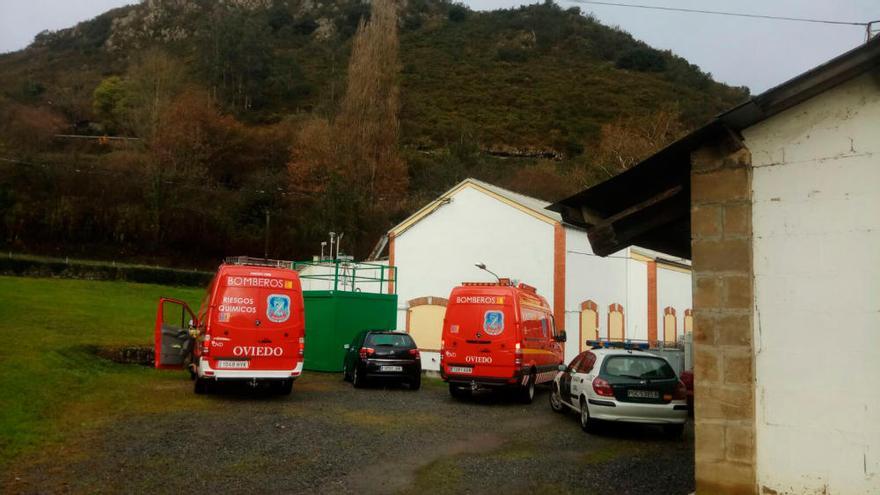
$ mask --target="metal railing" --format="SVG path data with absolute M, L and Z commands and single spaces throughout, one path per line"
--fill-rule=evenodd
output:
M 340 291 L 396 294 L 398 275 L 397 267 L 377 263 L 363 262 L 358 262 L 342 259 L 334 260 L 310 261 L 297 261 L 292 263 L 292 267 L 299 272 L 301 280 L 307 280 L 327 282 L 326 290 Z

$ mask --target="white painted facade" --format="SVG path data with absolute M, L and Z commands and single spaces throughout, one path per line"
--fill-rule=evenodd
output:
M 409 302 L 421 298 L 447 298 L 452 288 L 465 281 L 494 281 L 492 275 L 475 267 L 475 263 L 483 263 L 499 275 L 531 285 L 554 306 L 554 275 L 555 233 L 560 224 L 565 239 L 564 260 L 564 321 L 557 320 L 557 326 L 567 331 L 566 361 L 573 359 L 580 350 L 582 302 L 591 301 L 597 305 L 600 337 L 607 338 L 609 305 L 616 304 L 623 306 L 625 339 L 648 340 L 647 285 L 647 256 L 659 254 L 631 247 L 606 258 L 593 255 L 585 231 L 561 223 L 557 214 L 544 209 L 548 203 L 516 194 L 469 178 L 445 194 L 412 217 L 391 231 L 393 238 L 393 264 L 399 269 L 398 294 L 398 329 L 407 330 L 407 319 L 412 317 Z M 691 291 L 690 274 L 679 274 L 664 285 L 664 298 L 682 314 L 691 307 Z M 439 354 L 421 345 L 423 369 L 439 370 Z M 657 327 L 662 330 L 662 313 Z M 425 321 L 420 313 L 417 322 Z
M 880 326 L 880 73 L 875 69 L 742 131 L 753 163 L 753 234 L 755 293 L 756 454 L 758 487 L 780 494 L 880 494 Z

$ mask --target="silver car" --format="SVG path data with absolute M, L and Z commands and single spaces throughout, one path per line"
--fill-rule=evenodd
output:
M 687 393 L 685 386 L 665 358 L 635 349 L 594 348 L 581 353 L 567 366 L 561 365 L 553 383 L 550 399 L 551 408 L 558 413 L 570 409 L 579 413 L 582 429 L 590 432 L 598 421 L 610 421 L 654 424 L 661 425 L 669 436 L 681 436 L 688 416 Z

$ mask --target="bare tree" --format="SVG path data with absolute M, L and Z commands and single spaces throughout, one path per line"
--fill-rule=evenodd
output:
M 627 169 L 659 150 L 679 137 L 685 129 L 679 118 L 679 112 L 673 109 L 662 109 L 652 114 L 618 119 L 601 127 L 601 137 L 595 162 L 597 166 L 603 167 L 610 174 L 618 173 Z

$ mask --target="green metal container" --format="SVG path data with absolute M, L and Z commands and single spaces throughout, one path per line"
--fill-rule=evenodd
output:
M 306 370 L 332 372 L 341 372 L 346 344 L 350 343 L 355 335 L 360 331 L 377 329 L 388 330 L 396 329 L 396 313 L 398 296 L 394 294 L 324 290 L 303 291 L 305 310 L 306 329 L 304 366 Z

